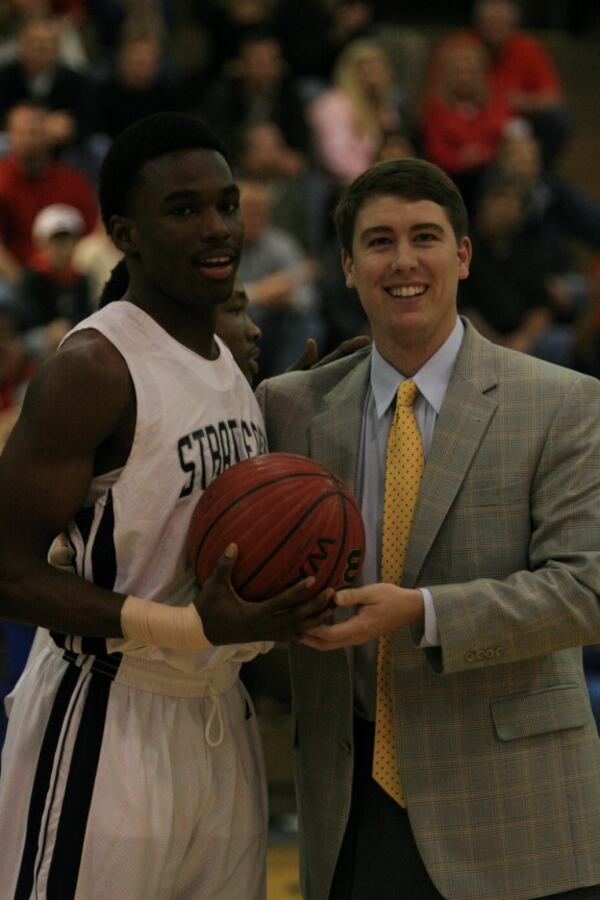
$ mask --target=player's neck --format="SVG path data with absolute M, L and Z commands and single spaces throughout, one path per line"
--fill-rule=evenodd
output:
M 166 302 L 146 293 L 136 292 L 135 288 L 131 285 L 124 299 L 142 309 L 175 340 L 195 353 L 208 359 L 216 359 L 219 355 L 219 350 L 214 337 L 214 330 L 216 314 L 214 310 L 203 311 L 174 302 Z

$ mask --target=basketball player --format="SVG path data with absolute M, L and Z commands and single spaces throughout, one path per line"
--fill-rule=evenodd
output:
M 48 628 L 51 636 L 43 650 L 33 655 L 12 696 L 0 785 L 0 897 L 75 898 L 109 897 L 240 900 L 264 897 L 266 833 L 265 784 L 252 706 L 238 679 L 239 663 L 321 621 L 326 598 L 304 599 L 310 579 L 261 604 L 246 604 L 233 592 L 229 576 L 236 550 L 230 546 L 201 592 L 195 595 L 193 574 L 185 556 L 185 537 L 190 516 L 201 491 L 224 467 L 266 449 L 263 421 L 250 388 L 222 341 L 214 336 L 216 308 L 231 295 L 243 237 L 237 191 L 223 149 L 200 120 L 177 114 L 159 114 L 137 122 L 116 139 L 103 165 L 99 188 L 102 216 L 114 243 L 124 253 L 129 273 L 128 293 L 78 325 L 30 385 L 22 413 L 0 461 L 0 616 Z M 67 529 L 79 579 L 49 567 L 44 557 L 53 535 Z

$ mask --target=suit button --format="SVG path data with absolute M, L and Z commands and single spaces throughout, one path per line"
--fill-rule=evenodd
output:
M 352 746 L 350 742 L 345 741 L 342 741 L 338 742 L 338 748 L 344 752 L 348 754 L 350 754 L 352 750 Z
M 495 657 L 496 653 L 496 651 L 492 648 L 485 650 L 485 655 L 486 659 L 491 659 Z
M 477 661 L 482 661 L 485 659 L 486 655 L 486 651 L 480 649 L 475 652 L 475 657 Z
M 495 651 L 496 658 L 497 657 L 502 657 L 504 654 L 504 648 L 502 647 L 497 647 Z
M 475 653 L 472 651 L 470 651 L 465 654 L 465 660 L 470 663 L 475 661 Z

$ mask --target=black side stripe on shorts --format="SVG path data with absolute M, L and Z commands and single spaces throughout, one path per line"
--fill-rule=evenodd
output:
M 104 729 L 107 708 L 112 681 L 100 675 L 92 674 L 73 751 L 48 879 L 47 900 L 72 900 L 75 895 L 87 822 L 94 788 Z
M 54 760 L 62 727 L 72 698 L 76 690 L 81 670 L 69 665 L 64 675 L 56 694 L 48 722 L 40 751 L 30 799 L 26 835 L 14 900 L 29 900 L 33 885 L 33 877 L 42 820 L 50 784 Z

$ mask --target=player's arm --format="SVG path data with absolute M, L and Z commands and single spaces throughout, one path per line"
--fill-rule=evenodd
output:
M 46 561 L 47 551 L 54 536 L 64 529 L 82 504 L 92 478 L 96 459 L 124 425 L 135 401 L 132 383 L 125 362 L 110 343 L 93 331 L 72 337 L 64 348 L 52 357 L 30 384 L 22 412 L 0 460 L 0 617 L 41 626 L 67 633 L 109 637 L 121 635 L 120 612 L 125 597 L 54 569 Z

